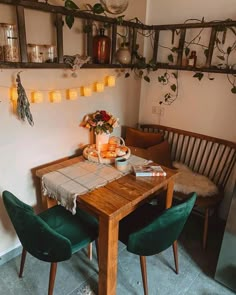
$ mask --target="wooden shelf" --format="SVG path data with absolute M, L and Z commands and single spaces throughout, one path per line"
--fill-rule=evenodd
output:
M 71 69 L 70 65 L 63 63 L 40 63 L 22 62 L 0 62 L 0 68 L 29 68 L 34 69 L 32 68 L 39 69 L 64 69 L 66 68 Z M 112 68 L 121 68 L 119 69 L 130 68 L 131 66 L 132 65 L 128 65 L 112 64 L 85 64 L 80 68 L 87 69 L 93 69 Z
M 161 69 L 169 69 L 185 71 L 202 72 L 230 74 L 236 74 L 236 70 L 231 69 L 229 68 L 221 69 L 211 64 L 216 40 L 217 36 L 217 32 L 222 30 L 222 27 L 227 28 L 236 27 L 236 21 L 229 20 L 225 21 L 175 24 L 161 25 L 146 25 L 139 22 L 124 21 L 121 23 L 117 23 L 117 18 L 113 18 L 82 11 L 81 10 L 75 11 L 69 10 L 64 7 L 51 5 L 46 3 L 38 2 L 34 0 L 0 0 L 0 3 L 3 4 L 15 6 L 17 19 L 19 43 L 20 58 L 21 62 L 0 62 L 0 68 L 21 68 L 50 69 L 71 68 L 68 64 L 63 64 L 63 16 L 72 15 L 76 18 L 85 19 L 88 24 L 94 21 L 111 24 L 110 33 L 112 37 L 111 52 L 111 64 L 84 64 L 81 68 L 85 69 L 98 68 L 130 68 L 135 67 L 135 59 L 133 55 L 131 65 L 121 65 L 115 63 L 115 57 L 117 46 L 117 30 L 118 26 L 127 27 L 131 33 L 130 34 L 130 51 L 135 52 L 137 40 L 137 29 L 154 31 L 154 42 L 152 58 L 154 61 L 158 61 L 158 56 L 159 38 L 160 32 L 169 30 L 171 31 L 178 30 L 180 31 L 180 35 L 178 47 L 177 62 L 175 66 L 167 63 L 157 63 L 157 67 Z M 24 9 L 29 9 L 47 12 L 53 14 L 55 18 L 56 32 L 57 54 L 58 63 L 32 63 L 28 62 L 27 49 L 27 43 L 25 22 Z M 182 59 L 184 54 L 186 31 L 195 28 L 210 28 L 211 30 L 208 47 L 208 54 L 205 66 L 200 68 L 195 68 L 188 66 L 182 66 Z M 86 56 L 92 56 L 92 49 L 93 37 L 92 33 L 87 33 L 86 44 L 87 51 Z

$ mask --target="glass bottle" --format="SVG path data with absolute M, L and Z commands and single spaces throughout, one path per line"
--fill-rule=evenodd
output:
M 18 41 L 16 27 L 14 24 L 2 24 L 3 31 L 4 37 L 4 43 L 3 47 L 4 61 L 11 62 L 18 62 L 19 60 Z
M 110 53 L 111 41 L 109 37 L 105 35 L 104 34 L 104 28 L 100 28 L 99 33 L 99 35 L 94 36 L 93 41 L 93 62 L 99 64 L 109 64 L 110 58 Z
M 189 56 L 188 62 L 188 66 L 196 67 L 197 56 L 196 55 L 196 51 L 191 51 L 190 58 Z

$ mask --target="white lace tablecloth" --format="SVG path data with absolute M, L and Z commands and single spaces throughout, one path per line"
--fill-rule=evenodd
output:
M 143 164 L 148 160 L 132 155 L 131 156 L 128 161 L 129 162 L 127 171 L 124 173 L 117 170 L 114 166 L 110 165 L 97 163 L 86 160 L 81 156 L 78 163 L 72 165 L 46 174 L 42 178 L 42 190 L 43 194 L 53 198 L 57 200 L 59 204 L 63 206 L 74 214 L 76 213 L 76 200 L 78 196 L 86 193 L 99 187 L 104 186 L 108 183 L 125 175 L 132 171 L 132 165 L 139 165 Z

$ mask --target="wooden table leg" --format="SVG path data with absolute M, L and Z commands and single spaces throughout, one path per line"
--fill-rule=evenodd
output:
M 99 219 L 99 295 L 116 295 L 117 270 L 118 246 L 118 233 L 119 221 L 113 219 L 109 219 L 101 217 Z
M 173 180 L 169 180 L 167 188 L 166 199 L 166 209 L 171 207 L 172 205 L 173 196 L 174 186 L 174 182 Z

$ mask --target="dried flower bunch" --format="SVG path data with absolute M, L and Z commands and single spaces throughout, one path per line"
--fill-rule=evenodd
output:
M 82 125 L 83 127 L 87 128 L 91 131 L 92 129 L 96 134 L 107 133 L 112 133 L 114 128 L 118 127 L 119 125 L 119 119 L 114 117 L 113 115 L 104 110 L 99 110 L 94 113 L 86 115 L 83 120 Z

